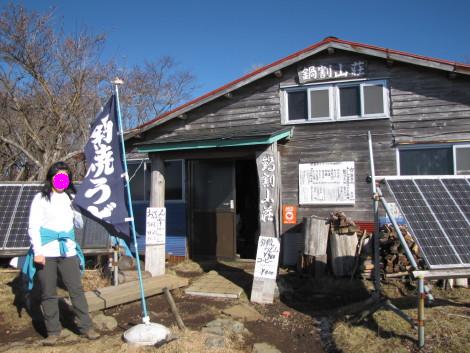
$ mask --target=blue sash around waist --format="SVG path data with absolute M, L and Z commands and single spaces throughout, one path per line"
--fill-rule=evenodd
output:
M 56 240 L 60 241 L 59 242 L 60 255 L 65 258 L 67 251 L 66 243 L 68 239 L 75 241 L 75 235 L 73 227 L 69 232 L 60 232 L 54 231 L 46 228 L 40 227 L 41 244 L 44 245 Z M 22 272 L 25 274 L 28 281 L 27 289 L 31 290 L 33 286 L 33 282 L 34 276 L 36 272 L 36 265 L 34 262 L 34 254 L 33 250 L 31 246 L 26 256 L 25 261 L 22 268 Z M 85 261 L 83 253 L 78 243 L 76 243 L 76 249 L 77 255 L 80 261 L 80 269 L 82 270 L 82 274 L 85 267 Z

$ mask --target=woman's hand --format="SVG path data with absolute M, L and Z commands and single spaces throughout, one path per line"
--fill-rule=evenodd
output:
M 34 262 L 38 264 L 40 264 L 44 266 L 46 261 L 45 256 L 41 255 L 36 255 L 38 256 L 34 256 Z

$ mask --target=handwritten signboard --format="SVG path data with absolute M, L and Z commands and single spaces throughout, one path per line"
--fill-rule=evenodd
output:
M 356 60 L 358 61 L 327 64 L 315 64 L 313 63 L 307 64 L 298 68 L 298 72 L 299 82 L 303 84 L 304 83 L 326 80 L 348 79 L 366 77 L 367 61 Z
M 165 244 L 166 224 L 166 208 L 162 208 L 158 207 L 154 208 L 150 207 L 146 211 L 146 245 L 154 245 Z
M 270 237 L 260 236 L 258 242 L 258 246 L 257 250 L 255 268 L 254 273 L 254 277 L 272 279 L 276 279 L 277 274 L 279 257 L 280 249 L 280 244 L 279 239 L 274 237 Z
M 344 162 L 309 163 L 299 164 L 299 203 L 305 205 L 313 205 L 330 204 L 347 205 L 355 203 L 355 169 L 353 160 Z

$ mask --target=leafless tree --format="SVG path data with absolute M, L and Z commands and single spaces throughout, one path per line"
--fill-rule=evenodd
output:
M 8 179 L 42 179 L 51 163 L 60 160 L 71 160 L 82 153 L 83 146 L 88 136 L 88 127 L 90 119 L 95 115 L 101 105 L 99 90 L 108 77 L 107 68 L 98 61 L 98 54 L 105 39 L 103 35 L 90 35 L 84 32 L 71 37 L 53 31 L 51 24 L 52 12 L 44 15 L 33 12 L 28 12 L 20 6 L 9 4 L 0 15 L 0 152 L 2 166 L 2 177 Z
M 0 8 L 0 180 L 28 180 L 43 179 L 48 168 L 54 161 L 65 160 L 83 172 L 83 147 L 89 137 L 89 123 L 96 115 L 111 92 L 110 81 L 118 71 L 126 83 L 121 89 L 121 105 L 125 128 L 134 127 L 168 110 L 189 98 L 194 88 L 195 77 L 187 71 L 177 71 L 177 66 L 172 58 L 166 57 L 131 69 L 119 68 L 111 61 L 103 62 L 100 56 L 106 39 L 104 34 L 94 35 L 84 31 L 74 35 L 65 34 L 53 26 L 54 11 L 45 14 L 29 11 L 21 6 L 10 3 Z
M 178 65 L 172 57 L 165 56 L 154 61 L 146 61 L 142 67 L 138 66 L 133 68 L 126 73 L 125 84 L 122 88 L 122 102 L 124 122 L 126 128 L 131 128 L 142 124 L 149 120 L 158 116 L 172 109 L 183 102 L 188 100 L 196 87 L 196 80 L 194 75 L 188 71 L 178 69 Z

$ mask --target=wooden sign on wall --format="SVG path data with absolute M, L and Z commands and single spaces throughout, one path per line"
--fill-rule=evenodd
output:
M 356 78 L 365 77 L 367 72 L 367 61 L 357 60 L 357 61 L 327 64 L 309 63 L 298 68 L 298 76 L 300 84 L 326 80 L 335 80 Z

